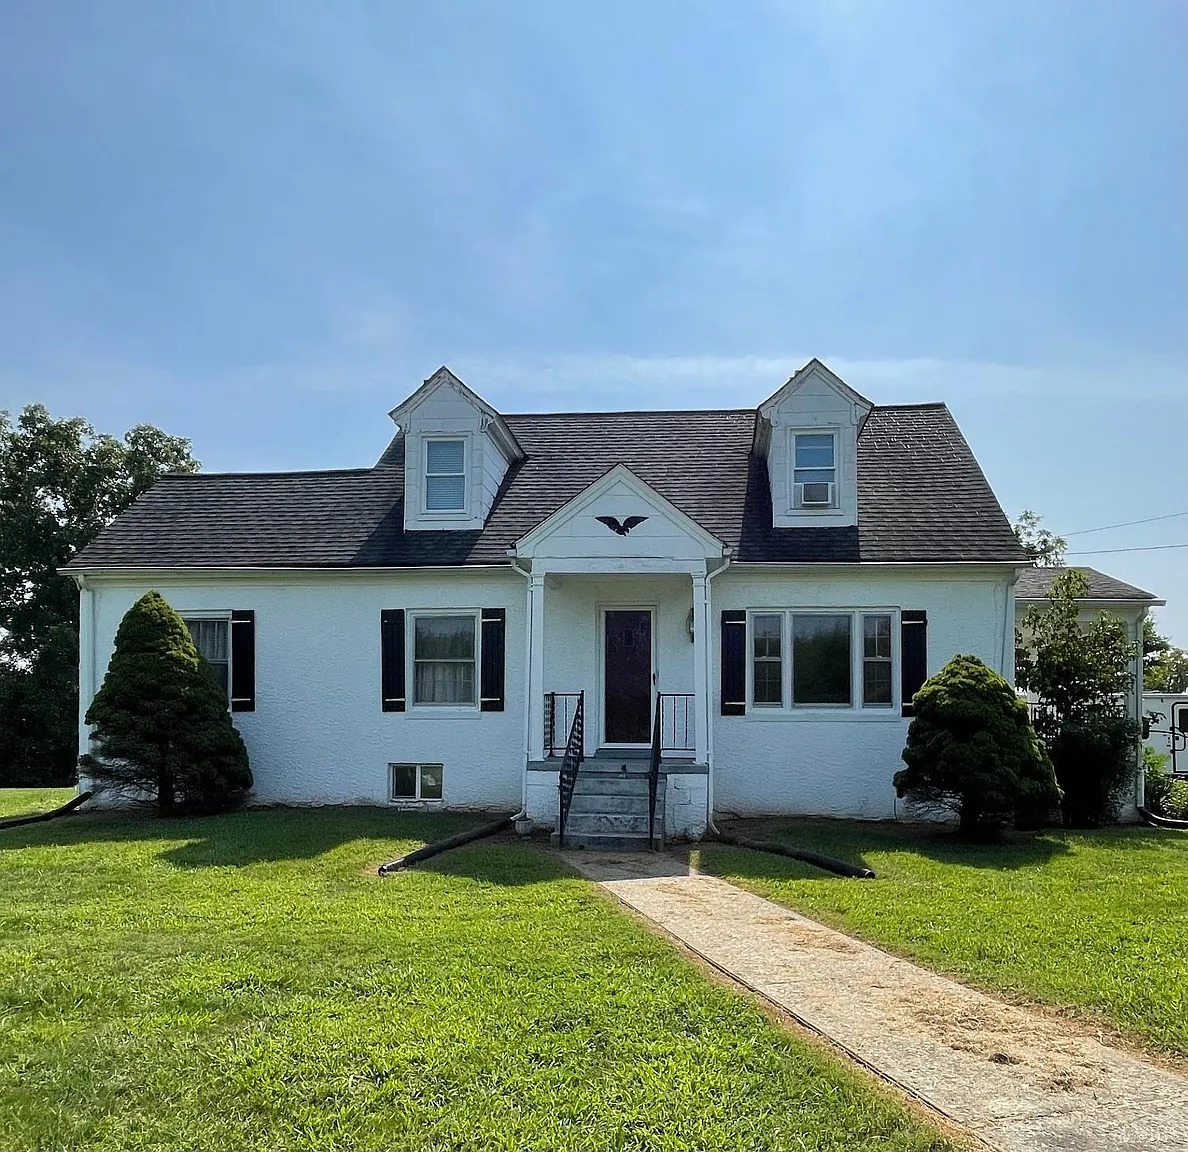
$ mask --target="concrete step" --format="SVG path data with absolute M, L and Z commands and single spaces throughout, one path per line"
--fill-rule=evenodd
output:
M 647 835 L 606 836 L 571 832 L 567 827 L 565 842 L 565 849 L 580 849 L 611 852 L 640 852 L 649 850 L 651 845 Z M 558 837 L 555 831 L 551 836 L 551 844 L 558 846 Z M 662 847 L 658 829 L 657 836 L 657 847 Z
M 648 795 L 646 789 L 641 793 L 627 793 L 575 792 L 571 802 L 570 813 L 584 812 L 638 814 L 646 814 L 648 806 Z M 658 792 L 656 810 L 658 818 L 663 811 L 663 793 Z
M 629 776 L 589 774 L 579 770 L 575 783 L 574 793 L 581 794 L 648 796 L 648 776 Z
M 571 810 L 566 825 L 567 833 L 617 836 L 634 835 L 646 835 L 649 830 L 649 822 L 646 810 L 641 814 L 585 812 L 576 813 Z

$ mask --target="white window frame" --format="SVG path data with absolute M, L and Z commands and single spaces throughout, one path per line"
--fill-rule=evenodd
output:
M 446 713 L 469 715 L 479 713 L 481 700 L 481 650 L 482 642 L 481 609 L 464 608 L 408 609 L 406 615 L 409 624 L 405 648 L 407 709 L 425 714 L 439 715 Z M 419 702 L 416 698 L 416 624 L 418 620 L 435 617 L 467 617 L 473 619 L 475 634 L 474 657 L 474 701 L 470 703 L 447 703 Z
M 227 635 L 226 643 L 227 651 L 227 702 L 228 712 L 231 708 L 231 688 L 233 680 L 233 651 L 231 639 L 232 619 L 230 610 L 190 610 L 177 612 L 186 625 L 189 632 L 189 621 L 220 621 L 225 623 Z
M 748 699 L 750 706 L 765 710 L 785 710 L 787 706 L 787 684 L 786 669 L 789 657 L 788 646 L 788 613 L 782 609 L 769 611 L 757 610 L 748 615 L 747 627 L 748 691 Z M 755 655 L 754 645 L 755 637 L 753 623 L 754 617 L 776 617 L 780 622 L 780 637 L 781 697 L 779 702 L 756 701 L 754 697 L 754 678 L 755 664 L 761 659 Z M 770 663 L 773 658 L 767 657 L 763 660 Z
M 396 805 L 424 807 L 444 804 L 445 789 L 444 784 L 444 764 L 437 762 L 388 762 L 388 799 L 390 804 Z M 415 771 L 415 791 L 413 796 L 396 796 L 395 791 L 395 782 L 396 770 L 403 767 L 412 767 Z M 422 796 L 423 782 L 423 771 L 427 768 L 436 769 L 441 773 L 442 795 L 437 797 L 426 797 Z
M 789 429 L 787 448 L 788 460 L 788 501 L 790 510 L 797 513 L 810 514 L 817 512 L 835 512 L 840 506 L 840 442 L 839 429 L 832 427 L 803 427 Z M 835 478 L 830 482 L 831 498 L 827 504 L 811 504 L 805 505 L 797 502 L 796 459 L 796 437 L 808 435 L 821 436 L 831 436 L 833 444 L 833 461 L 832 470 Z
M 901 645 L 900 609 L 888 606 L 843 606 L 829 607 L 814 605 L 810 607 L 756 607 L 747 609 L 746 634 L 746 685 L 747 717 L 757 720 L 816 720 L 827 719 L 877 721 L 900 719 L 900 679 Z M 793 616 L 850 616 L 851 700 L 849 704 L 798 704 L 792 702 L 794 655 L 791 644 Z M 891 624 L 891 703 L 863 705 L 864 669 L 863 621 L 866 616 L 889 616 Z M 754 696 L 754 616 L 781 616 L 782 704 L 756 703 Z
M 897 677 L 896 673 L 898 649 L 896 619 L 889 611 L 864 610 L 859 612 L 857 620 L 860 633 L 857 640 L 860 655 L 858 688 L 859 706 L 865 709 L 886 711 L 894 707 L 896 702 Z M 865 680 L 866 666 L 868 662 L 886 663 L 889 670 L 891 692 L 889 701 L 877 703 L 866 703 L 865 698 Z M 886 657 L 868 657 L 865 652 L 865 623 L 868 618 L 886 618 L 889 622 L 889 631 L 890 655 Z
M 421 516 L 433 519 L 456 519 L 469 517 L 469 505 L 470 489 L 469 472 L 471 461 L 471 448 L 470 437 L 464 434 L 442 434 L 422 435 L 421 442 L 421 467 L 420 471 L 421 489 Z M 437 442 L 460 442 L 463 446 L 462 473 L 433 473 L 433 476 L 461 476 L 463 483 L 463 495 L 461 507 L 454 509 L 429 509 L 428 504 L 428 481 L 430 474 L 428 470 L 428 445 Z

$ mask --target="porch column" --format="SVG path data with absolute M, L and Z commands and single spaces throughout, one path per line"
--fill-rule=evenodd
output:
M 78 743 L 79 756 L 90 751 L 90 727 L 85 720 L 85 715 L 96 692 L 94 658 L 94 590 L 87 583 L 86 578 L 81 576 L 77 579 L 80 601 L 79 632 L 79 661 L 78 666 L 79 678 Z
M 708 742 L 710 711 L 708 685 L 709 623 L 707 609 L 707 590 L 706 573 L 692 575 L 692 600 L 694 643 L 695 739 L 695 761 L 700 764 L 708 763 Z
M 544 705 L 544 620 L 545 576 L 543 572 L 534 571 L 530 574 L 529 589 L 529 666 L 527 711 L 529 728 L 528 737 L 528 754 L 531 761 L 540 761 L 544 759 L 544 734 L 543 727 Z

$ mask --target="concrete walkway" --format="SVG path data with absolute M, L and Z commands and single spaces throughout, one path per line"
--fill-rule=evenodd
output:
M 862 943 L 718 879 L 693 872 L 682 862 L 662 854 L 616 855 L 568 851 L 564 860 L 710 963 L 991 1146 L 1006 1152 L 1139 1152 L 1188 1152 L 1188 1079 L 1096 1041 L 1076 1027 L 1008 1005 Z

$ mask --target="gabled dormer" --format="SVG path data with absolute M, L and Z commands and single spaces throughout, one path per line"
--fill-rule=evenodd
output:
M 873 404 L 855 392 L 815 357 L 789 379 L 782 388 L 760 405 L 757 416 L 753 451 L 766 459 L 771 489 L 774 527 L 847 526 L 857 525 L 857 438 Z
M 406 530 L 470 530 L 482 528 L 507 469 L 524 455 L 522 448 L 499 414 L 443 365 L 419 389 L 389 414 L 405 440 L 404 526 Z

